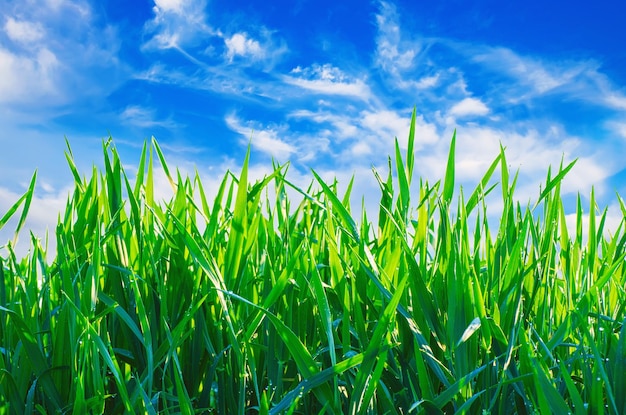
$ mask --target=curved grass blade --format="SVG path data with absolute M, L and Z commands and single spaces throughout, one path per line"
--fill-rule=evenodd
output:
M 22 203 L 24 204 L 23 210 L 14 233 L 13 244 L 14 246 L 17 243 L 18 235 L 26 219 L 30 206 L 34 193 L 34 189 L 36 181 L 37 175 L 36 169 L 31 179 L 27 190 L 18 200 L 7 212 L 0 220 L 0 230 L 7 223 Z

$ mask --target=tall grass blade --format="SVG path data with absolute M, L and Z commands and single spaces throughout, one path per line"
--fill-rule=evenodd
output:
M 444 186 L 443 190 L 442 199 L 446 205 L 450 205 L 452 198 L 454 190 L 455 180 L 455 154 L 456 132 L 455 128 L 453 135 L 450 145 L 447 164 L 445 174 Z

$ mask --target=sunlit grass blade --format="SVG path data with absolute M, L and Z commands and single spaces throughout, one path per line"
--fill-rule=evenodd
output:
M 346 227 L 349 233 L 356 242 L 360 241 L 358 229 L 354 220 L 337 196 L 315 171 L 311 171 L 315 178 L 322 188 L 326 197 L 329 199 L 331 208 L 338 213 L 339 217 Z
M 481 197 L 484 198 L 495 188 L 495 184 L 490 187 L 491 188 L 486 188 L 487 185 L 499 163 L 502 156 L 500 153 L 494 160 L 481 180 L 478 185 L 470 196 L 466 204 L 465 208 L 468 214 L 472 212 Z
M 31 202 L 34 195 L 34 191 L 37 175 L 37 171 L 35 171 L 31 179 L 27 190 L 9 210 L 5 214 L 0 220 L 0 230 L 5 225 L 17 210 L 23 203 L 23 208 L 18 223 L 14 232 L 13 245 L 17 244 L 18 235 L 27 217 Z
M 453 135 L 450 146 L 446 167 L 443 192 L 442 195 L 442 199 L 446 205 L 450 205 L 454 191 L 455 179 L 455 154 L 456 132 L 455 128 Z
M 552 179 L 547 181 L 546 185 L 536 202 L 533 208 L 533 210 L 543 201 L 552 190 L 556 186 L 561 183 L 563 179 L 572 168 L 573 168 L 577 161 L 576 159 L 571 162 L 563 169 L 561 164 L 559 169 L 559 173 Z

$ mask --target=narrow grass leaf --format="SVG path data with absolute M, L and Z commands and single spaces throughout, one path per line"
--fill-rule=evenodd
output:
M 360 242 L 360 239 L 357 226 L 352 217 L 348 211 L 343 205 L 337 196 L 315 171 L 312 170 L 312 173 L 322 188 L 324 193 L 331 203 L 333 210 L 337 212 L 341 220 L 347 228 L 350 233 L 352 237 L 357 243 Z
M 443 194 L 442 196 L 443 200 L 446 205 L 450 205 L 452 198 L 454 190 L 455 180 L 455 154 L 456 132 L 455 128 L 453 135 L 450 145 L 446 170 L 445 175 Z

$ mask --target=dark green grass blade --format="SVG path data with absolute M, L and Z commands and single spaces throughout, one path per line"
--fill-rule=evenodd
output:
M 626 391 L 626 318 L 622 321 L 622 325 L 616 350 L 614 363 L 613 364 L 613 371 L 614 375 L 613 382 L 613 388 L 616 392 L 615 398 L 616 402 L 615 404 L 619 413 L 626 413 L 626 393 L 620 393 L 619 391 Z
M 42 376 L 49 367 L 49 366 L 35 336 L 30 329 L 26 321 L 17 313 L 0 305 L 0 311 L 8 314 L 16 330 L 25 351 L 25 354 L 33 369 L 46 394 L 53 404 L 56 410 L 60 410 L 62 406 L 62 402 L 60 394 L 57 388 L 52 382 L 50 376 Z
M 276 415 L 281 413 L 292 405 L 300 395 L 306 394 L 307 392 L 328 382 L 342 374 L 346 371 L 355 367 L 363 362 L 365 355 L 364 353 L 359 353 L 344 360 L 331 367 L 327 368 L 304 380 L 295 388 L 284 396 L 279 403 L 272 407 L 272 408 L 269 412 L 270 415 Z
M 237 295 L 232 292 L 224 292 L 225 295 L 243 302 L 248 305 L 261 310 L 271 322 L 276 329 L 295 362 L 301 375 L 307 380 L 316 374 L 319 374 L 315 361 L 300 339 L 296 335 L 283 321 L 270 312 L 244 298 Z M 319 387 L 313 390 L 315 394 L 321 402 L 332 402 L 332 393 L 328 385 L 320 384 Z
M 404 292 L 408 279 L 408 275 L 405 275 L 397 286 L 393 295 L 380 316 L 366 350 L 365 351 L 365 360 L 358 372 L 353 386 L 354 390 L 350 404 L 350 413 L 354 414 L 363 412 L 368 405 L 380 378 L 380 373 L 378 373 L 378 377 L 374 376 L 373 370 L 375 365 L 379 359 L 383 359 L 386 353 L 383 347 L 385 343 L 383 340 L 396 313 L 396 309 Z

